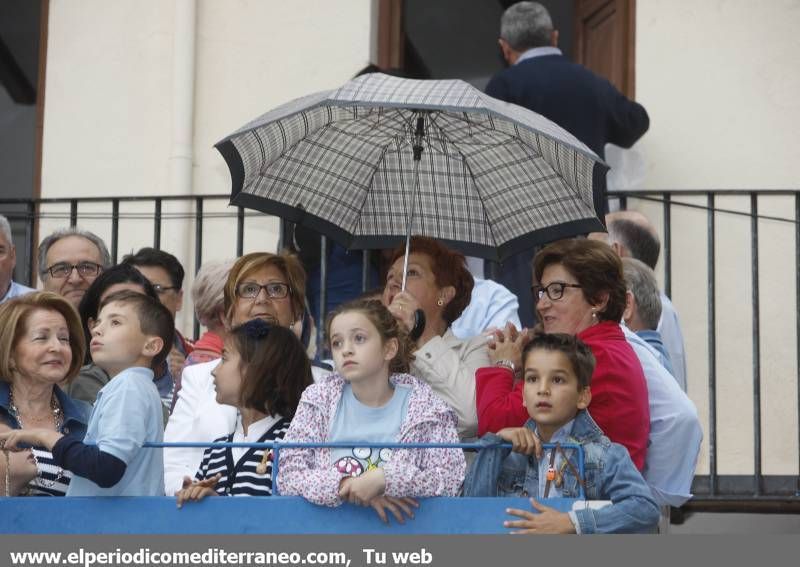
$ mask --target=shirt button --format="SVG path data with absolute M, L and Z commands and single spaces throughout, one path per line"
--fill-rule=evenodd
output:
M 431 353 L 425 353 L 426 358 L 430 359 L 431 357 Z

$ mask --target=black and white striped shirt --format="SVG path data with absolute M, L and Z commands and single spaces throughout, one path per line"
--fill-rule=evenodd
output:
M 215 489 L 219 495 L 240 496 L 270 496 L 272 492 L 272 461 L 268 459 L 265 474 L 258 474 L 256 470 L 263 457 L 265 451 L 271 450 L 252 448 L 237 451 L 229 447 L 227 448 L 209 448 L 205 450 L 200 468 L 196 474 L 196 480 L 204 480 L 220 473 L 221 477 Z M 257 442 L 267 442 L 283 438 L 289 427 L 291 420 L 281 417 L 271 417 L 261 421 L 269 420 L 274 422 L 263 434 L 258 437 Z M 237 420 L 237 431 L 227 436 L 215 440 L 214 442 L 227 442 L 242 441 L 241 422 Z
M 36 458 L 38 474 L 29 484 L 29 494 L 33 496 L 65 496 L 67 490 L 72 476 L 71 472 L 60 467 L 54 463 L 53 456 L 51 452 L 44 449 L 34 448 L 33 453 Z

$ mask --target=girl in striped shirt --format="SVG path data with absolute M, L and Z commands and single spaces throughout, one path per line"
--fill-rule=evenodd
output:
M 305 388 L 313 383 L 310 362 L 301 343 L 288 328 L 269 325 L 258 318 L 233 329 L 225 339 L 221 362 L 213 371 L 217 402 L 237 407 L 238 415 L 234 432 L 213 442 L 270 442 L 284 437 Z M 182 489 L 176 494 L 178 507 L 188 500 L 199 500 L 210 495 L 247 496 L 268 496 L 272 494 L 272 466 L 270 449 L 216 447 L 208 447 L 193 481 L 185 476 Z

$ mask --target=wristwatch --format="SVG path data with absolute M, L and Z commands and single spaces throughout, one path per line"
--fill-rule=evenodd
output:
M 503 367 L 509 370 L 514 374 L 516 370 L 515 364 L 511 360 L 505 359 L 500 359 L 495 362 L 495 366 Z

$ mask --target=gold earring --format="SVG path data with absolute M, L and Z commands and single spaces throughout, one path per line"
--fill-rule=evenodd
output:
M 441 298 L 440 297 L 437 301 L 437 305 L 441 307 L 442 306 L 444 305 L 444 300 Z

